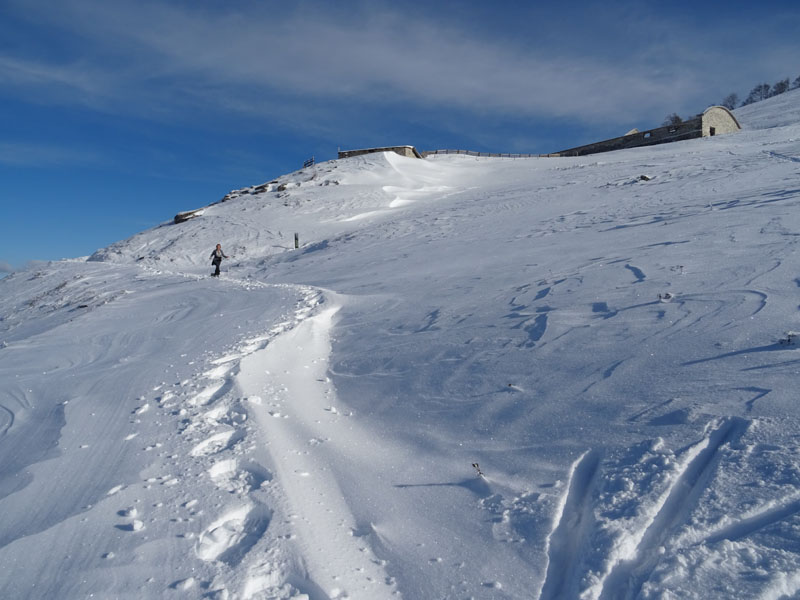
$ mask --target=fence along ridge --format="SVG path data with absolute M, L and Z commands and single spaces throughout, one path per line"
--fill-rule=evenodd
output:
M 551 155 L 545 154 L 509 153 L 493 153 L 472 151 L 468 150 L 446 149 L 439 149 L 441 150 L 424 151 L 420 153 L 424 158 L 431 155 L 446 154 L 454 154 L 478 157 L 520 158 L 531 158 L 546 157 Z

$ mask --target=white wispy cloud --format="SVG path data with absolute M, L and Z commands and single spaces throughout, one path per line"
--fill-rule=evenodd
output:
M 21 87 L 67 89 L 64 97 L 117 110 L 171 114 L 189 108 L 227 110 L 296 123 L 334 119 L 338 105 L 391 106 L 445 110 L 452 107 L 477 113 L 514 115 L 535 118 L 574 119 L 585 122 L 662 115 L 707 93 L 710 81 L 724 86 L 722 72 L 734 63 L 710 36 L 694 39 L 701 25 L 679 20 L 680 27 L 671 31 L 669 20 L 648 13 L 635 15 L 651 37 L 636 28 L 629 36 L 634 47 L 620 52 L 587 52 L 592 43 L 576 42 L 581 52 L 571 51 L 569 38 L 560 46 L 526 46 L 495 31 L 484 32 L 405 15 L 387 5 L 358 6 L 346 17 L 323 4 L 301 3 L 288 10 L 254 2 L 245 10 L 213 10 L 184 5 L 147 2 L 101 2 L 97 0 L 64 0 L 56 5 L 25 0 L 25 15 L 62 31 L 70 31 L 76 45 L 69 60 L 0 56 L 0 80 Z M 618 45 L 620 34 L 633 23 L 623 22 L 593 39 L 594 44 Z M 786 53 L 787 44 L 775 43 L 751 61 Z
M 0 80 L 11 85 L 23 85 L 34 86 L 38 85 L 59 86 L 70 88 L 85 94 L 95 95 L 102 92 L 102 87 L 98 86 L 88 72 L 92 68 L 85 64 L 64 64 L 52 63 L 8 56 L 0 56 Z

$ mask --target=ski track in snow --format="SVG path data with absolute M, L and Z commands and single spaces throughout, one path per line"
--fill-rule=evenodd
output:
M 553 600 L 577 597 L 577 587 L 580 580 L 579 571 L 582 555 L 590 543 L 588 535 L 593 525 L 592 506 L 592 493 L 600 460 L 599 454 L 594 451 L 587 451 L 572 466 L 567 489 L 556 515 L 557 524 L 548 538 L 547 543 L 548 566 L 544 582 L 539 596 L 540 600 Z
M 630 522 L 630 526 L 605 530 L 596 515 L 606 506 L 606 486 L 616 490 L 614 480 L 605 480 L 618 465 L 610 457 L 602 461 L 597 451 L 587 451 L 571 466 L 564 492 L 556 506 L 553 529 L 547 539 L 547 569 L 538 597 L 542 600 L 562 599 L 569 600 L 629 600 L 651 596 L 655 588 L 647 586 L 660 561 L 688 550 L 718 546 L 722 543 L 736 543 L 793 518 L 800 513 L 800 497 L 796 491 L 738 515 L 727 515 L 717 524 L 705 528 L 692 521 L 701 496 L 706 494 L 722 463 L 737 460 L 742 451 L 741 442 L 752 422 L 735 416 L 710 422 L 702 439 L 684 450 L 674 468 L 657 476 L 666 483 L 657 495 L 650 494 L 644 481 L 640 482 L 642 497 L 638 502 L 640 517 Z M 774 599 L 795 594 L 800 588 L 795 581 L 779 573 L 767 591 L 758 597 Z M 632 462 L 628 468 L 634 467 L 643 474 L 650 470 L 644 462 Z M 603 537 L 613 533 L 607 541 Z
M 659 558 L 679 527 L 684 524 L 708 483 L 719 451 L 723 445 L 735 443 L 746 431 L 748 421 L 738 418 L 731 418 L 713 426 L 704 439 L 688 449 L 680 467 L 676 472 L 672 482 L 659 499 L 645 528 L 633 532 L 630 541 L 620 547 L 628 549 L 611 561 L 611 571 L 582 597 L 603 600 L 636 598 L 652 572 Z
M 800 512 L 800 496 L 796 494 L 781 502 L 757 510 L 750 514 L 744 515 L 738 520 L 727 524 L 718 529 L 706 533 L 704 538 L 696 544 L 714 544 L 723 540 L 736 541 L 747 537 L 760 530 L 773 524 L 778 523 Z

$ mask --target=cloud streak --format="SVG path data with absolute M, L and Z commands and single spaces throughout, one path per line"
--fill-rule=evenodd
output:
M 701 97 L 710 80 L 719 79 L 705 62 L 727 60 L 710 36 L 698 41 L 685 21 L 672 33 L 668 23 L 640 15 L 653 37 L 649 41 L 636 29 L 629 37 L 641 46 L 624 51 L 586 53 L 586 45 L 610 46 L 624 23 L 581 45 L 580 52 L 569 52 L 569 39 L 561 46 L 524 46 L 519 39 L 485 34 L 432 19 L 408 18 L 388 7 L 362 8 L 345 17 L 322 4 L 301 3 L 297 9 L 280 11 L 252 4 L 247 12 L 202 10 L 174 4 L 107 2 L 92 0 L 65 0 L 56 6 L 25 0 L 25 13 L 78 41 L 78 50 L 66 59 L 0 56 L 0 80 L 17 88 L 58 90 L 61 100 L 84 103 L 110 111 L 132 111 L 153 116 L 179 114 L 186 110 L 222 110 L 295 124 L 333 119 L 342 106 L 387 106 L 540 119 L 568 119 L 586 123 L 658 116 Z M 762 51 L 764 56 L 786 55 L 786 49 L 777 44 Z

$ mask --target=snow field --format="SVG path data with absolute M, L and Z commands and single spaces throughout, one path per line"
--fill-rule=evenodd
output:
M 7 431 L 2 440 L 21 449 L 17 463 L 5 461 L 4 472 L 19 468 L 16 487 L 3 489 L 3 505 L 20 516 L 4 523 L 3 564 L 8 566 L 0 580 L 6 597 L 76 597 L 116 586 L 134 595 L 159 596 L 170 590 L 210 589 L 224 596 L 227 592 L 216 576 L 214 564 L 236 565 L 268 527 L 271 509 L 249 495 L 273 478 L 268 470 L 247 457 L 218 461 L 220 456 L 240 456 L 248 442 L 247 412 L 233 392 L 233 380 L 241 357 L 263 346 L 303 316 L 316 301 L 316 293 L 291 286 L 257 286 L 253 290 L 260 302 L 243 296 L 239 303 L 214 282 L 185 297 L 180 286 L 193 283 L 133 272 L 124 277 L 102 265 L 73 265 L 64 273 L 40 273 L 30 278 L 46 290 L 27 298 L 6 297 L 44 315 L 41 319 L 4 320 L 8 343 L 18 361 L 4 361 L 6 396 L 24 401 L 3 404 L 12 425 L 32 424 L 37 434 L 30 444 L 44 444 L 45 462 L 14 438 L 15 430 Z M 97 575 L 76 581 L 49 583 L 45 571 L 19 568 L 21 558 L 37 553 L 29 547 L 47 543 L 45 568 L 52 568 L 53 558 L 67 572 L 81 565 Z M 268 334 L 248 337 L 240 330 L 242 319 L 258 324 L 266 313 L 274 324 Z M 172 568 L 153 574 L 135 567 L 144 555 Z M 210 564 L 203 577 L 195 566 L 183 567 L 187 550 Z M 300 302 L 287 321 L 275 319 L 295 294 Z M 230 339 L 223 363 L 207 353 L 210 348 L 224 348 L 219 339 Z M 54 503 L 44 514 L 36 511 L 45 488 Z M 114 324 L 98 330 L 85 327 L 88 316 Z M 58 302 L 46 303 L 54 288 L 62 292 Z M 197 531 L 212 512 L 223 514 Z M 181 365 L 161 363 L 165 356 L 177 358 Z M 110 292 L 122 280 L 128 289 Z M 113 383 L 113 371 L 126 384 Z M 33 359 L 45 349 L 46 361 Z M 225 321 L 225 311 L 231 311 L 233 320 Z M 225 495 L 237 498 L 233 508 Z M 43 336 L 46 347 L 34 342 Z M 191 576 L 176 578 L 182 570 Z M 36 328 L 28 337 L 25 328 Z M 42 320 L 51 328 L 44 332 Z
M 800 94 L 793 92 L 741 112 L 746 129 L 735 135 L 580 158 L 510 160 L 439 156 L 421 162 L 386 153 L 326 163 L 281 177 L 263 193 L 240 195 L 181 225 L 164 225 L 100 250 L 88 261 L 67 261 L 6 277 L 0 285 L 0 512 L 15 518 L 0 521 L 0 596 L 17 598 L 112 597 L 192 597 L 261 599 L 462 598 L 510 599 L 791 598 L 800 594 L 800 447 L 796 398 L 798 293 Z M 208 253 L 218 241 L 230 256 L 219 280 L 209 278 Z

